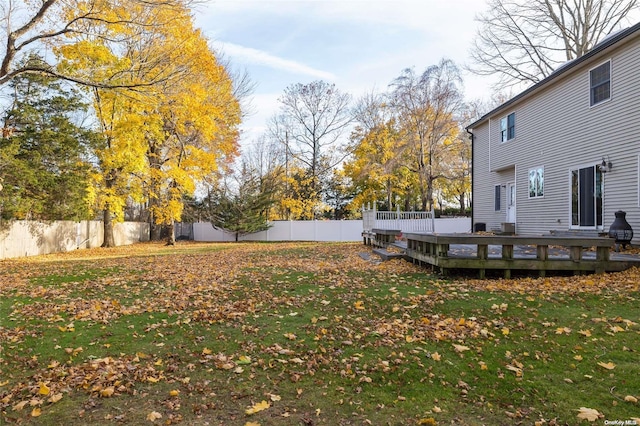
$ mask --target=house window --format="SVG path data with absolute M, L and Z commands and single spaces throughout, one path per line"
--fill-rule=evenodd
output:
M 590 102 L 591 106 L 595 105 L 606 100 L 610 99 L 610 82 L 611 78 L 610 73 L 611 62 L 609 61 L 591 70 L 590 71 Z
M 501 185 L 495 185 L 494 190 L 494 210 L 496 211 L 500 211 L 501 209 Z
M 515 113 L 512 113 L 507 116 L 502 118 L 500 124 L 501 122 L 501 138 L 502 142 L 506 142 L 506 141 L 515 138 Z
M 529 198 L 536 198 L 544 196 L 544 167 L 539 167 L 529 170 Z

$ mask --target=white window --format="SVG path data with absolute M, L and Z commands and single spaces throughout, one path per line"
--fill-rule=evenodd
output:
M 544 196 L 544 167 L 537 167 L 539 168 L 529 169 L 529 198 L 536 198 Z
M 505 142 L 515 137 L 515 113 L 512 113 L 507 116 L 502 118 L 500 122 L 501 126 L 501 142 Z
M 592 106 L 609 99 L 611 95 L 611 62 L 608 61 L 589 71 L 590 73 L 590 105 Z

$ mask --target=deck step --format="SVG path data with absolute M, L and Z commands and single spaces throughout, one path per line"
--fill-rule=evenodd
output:
M 404 252 L 388 251 L 385 249 L 379 248 L 375 248 L 377 249 L 373 249 L 373 253 L 377 255 L 384 261 L 398 258 L 402 258 L 406 257 Z

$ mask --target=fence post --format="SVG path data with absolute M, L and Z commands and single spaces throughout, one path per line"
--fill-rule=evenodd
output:
M 373 203 L 373 222 L 371 226 L 372 229 L 377 228 L 378 228 L 378 222 L 377 224 L 378 219 L 377 214 L 377 204 L 375 200 Z
M 435 217 L 434 208 L 432 204 L 431 213 L 431 232 L 435 234 Z

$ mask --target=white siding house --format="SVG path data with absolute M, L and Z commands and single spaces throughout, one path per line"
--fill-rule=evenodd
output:
M 585 230 L 606 232 L 615 218 L 614 213 L 619 210 L 627 211 L 627 220 L 635 230 L 634 243 L 640 243 L 640 93 L 640 23 L 605 38 L 585 55 L 562 66 L 551 75 L 490 112 L 466 128 L 472 134 L 473 168 L 473 229 L 480 229 L 484 223 L 488 231 L 501 229 L 503 223 L 513 223 L 518 234 L 541 235 L 552 231 Z

